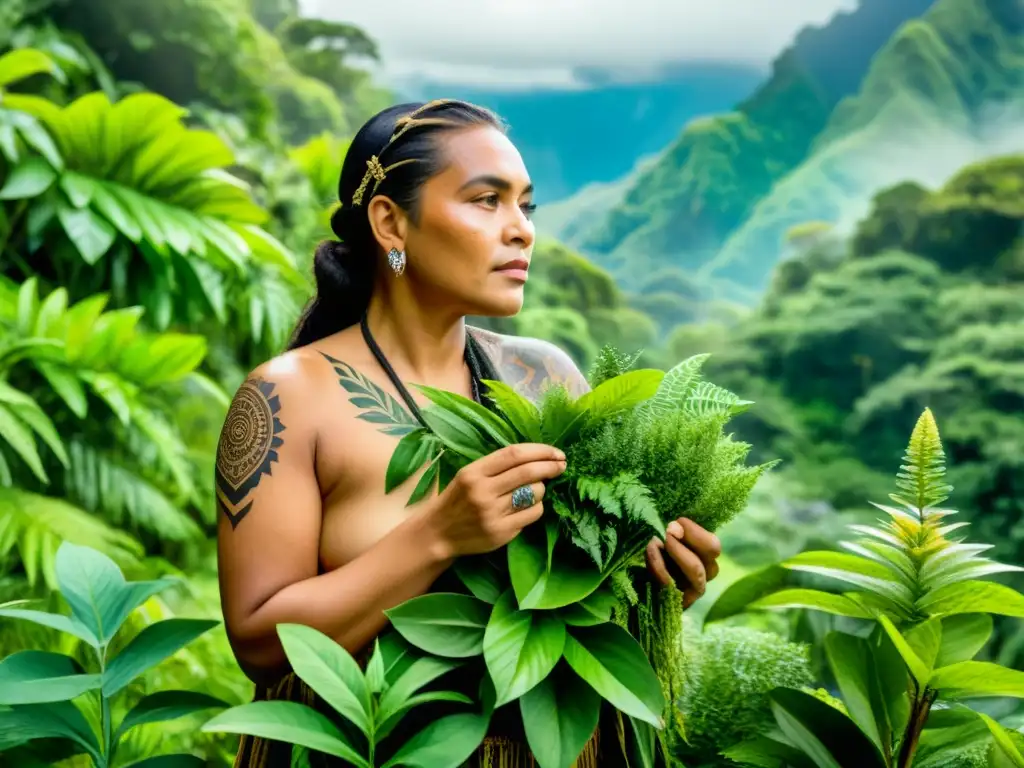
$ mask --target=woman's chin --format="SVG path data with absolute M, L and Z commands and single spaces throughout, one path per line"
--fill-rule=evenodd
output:
M 492 293 L 486 296 L 478 297 L 475 311 L 469 314 L 490 317 L 509 317 L 518 314 L 522 309 L 524 301 L 523 289 L 520 287 L 515 289 L 503 291 L 499 293 Z

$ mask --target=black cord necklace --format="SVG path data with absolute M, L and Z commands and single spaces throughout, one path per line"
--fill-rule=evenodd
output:
M 374 338 L 369 328 L 366 313 L 363 313 L 360 323 L 363 338 L 374 356 L 385 372 L 416 419 L 425 427 L 427 427 L 418 405 L 393 368 Z M 472 335 L 467 332 L 464 358 L 470 371 L 472 397 L 474 401 L 486 405 L 481 398 L 481 381 L 488 379 L 498 379 L 494 369 Z

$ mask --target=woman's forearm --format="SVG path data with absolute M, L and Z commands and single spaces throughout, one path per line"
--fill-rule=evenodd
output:
M 335 570 L 292 584 L 278 592 L 255 610 L 232 631 L 232 642 L 240 659 L 248 668 L 269 669 L 282 667 L 286 661 L 276 630 L 278 623 L 294 623 L 310 626 L 333 638 L 354 655 L 375 638 L 388 623 L 384 611 L 425 592 L 453 562 L 435 542 L 419 516 L 405 521 L 356 559 Z

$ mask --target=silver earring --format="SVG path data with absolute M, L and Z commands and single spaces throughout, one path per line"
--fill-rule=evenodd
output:
M 406 256 L 404 251 L 400 251 L 393 247 L 389 252 L 387 257 L 389 265 L 396 275 L 399 276 L 403 274 L 406 264 Z

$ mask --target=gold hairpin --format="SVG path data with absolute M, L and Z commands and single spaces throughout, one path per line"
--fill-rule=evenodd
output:
M 395 168 L 410 162 L 415 162 L 415 159 L 406 159 L 385 167 L 381 164 L 378 156 L 374 155 L 367 162 L 367 170 L 352 197 L 353 208 L 361 205 L 365 195 L 371 179 L 375 180 L 371 196 L 385 179 L 388 172 Z M 396 130 L 380 153 L 381 154 L 397 139 L 413 127 L 428 124 L 452 124 L 452 122 L 439 118 L 430 118 L 416 119 L 416 115 L 422 112 L 452 101 L 451 99 L 439 99 L 427 103 L 407 115 L 402 116 L 396 123 Z

